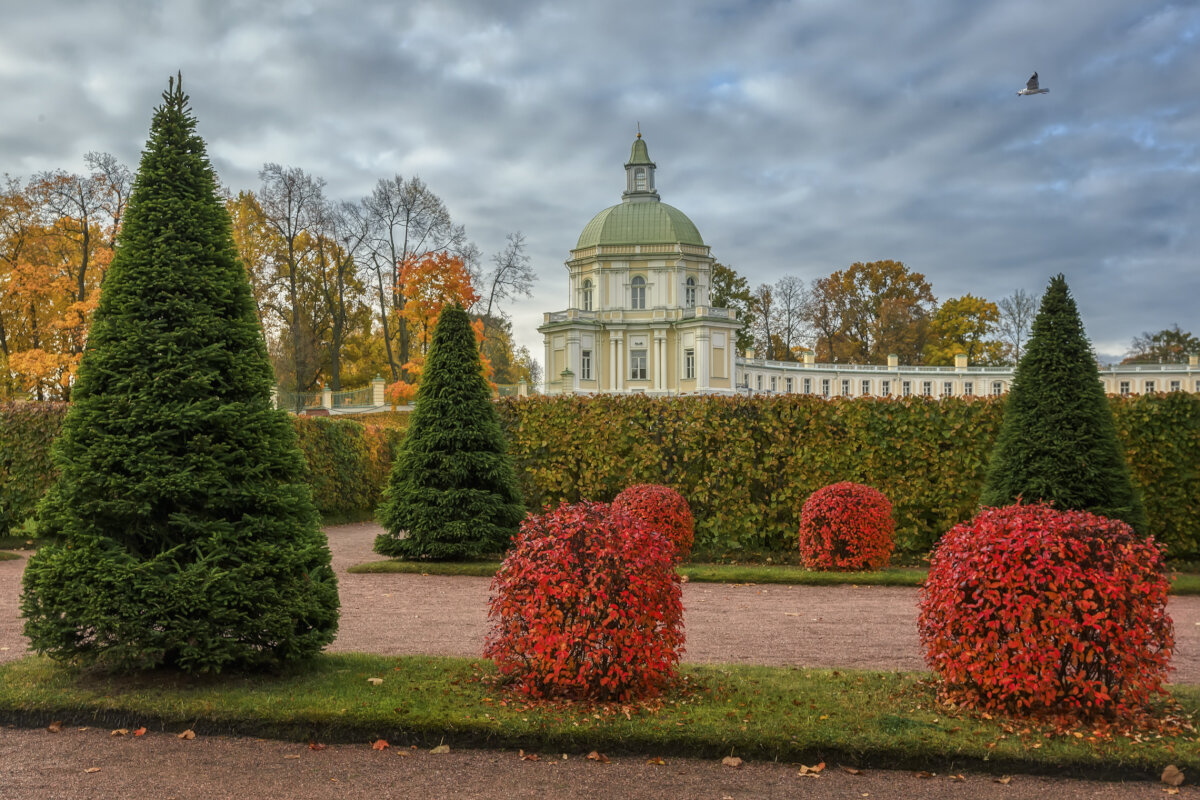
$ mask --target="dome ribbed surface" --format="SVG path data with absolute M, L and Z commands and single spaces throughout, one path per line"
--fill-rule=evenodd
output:
M 696 227 L 684 213 L 665 203 L 652 201 L 622 203 L 605 209 L 597 214 L 585 227 L 580 235 L 576 249 L 602 245 L 667 244 L 679 243 L 704 247 L 704 243 Z

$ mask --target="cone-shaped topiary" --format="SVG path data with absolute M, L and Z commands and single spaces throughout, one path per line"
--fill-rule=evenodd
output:
M 54 540 L 32 556 L 24 575 L 22 608 L 33 647 L 58 658 L 125 670 L 169 666 L 192 672 L 267 666 L 313 654 L 332 641 L 337 628 L 338 597 L 328 549 L 308 487 L 293 425 L 271 402 L 272 374 L 247 278 L 236 253 L 228 217 L 186 97 L 173 79 L 153 122 L 62 431 L 52 453 L 60 475 L 38 508 L 38 535 Z
M 376 537 L 375 550 L 385 555 L 414 559 L 460 560 L 505 550 L 525 514 L 518 485 L 488 385 L 482 373 L 479 350 L 465 310 L 448 304 L 437 321 L 414 410 L 377 515 L 387 532 Z
M 1003 423 L 990 459 L 980 503 L 985 506 L 1004 506 L 1020 500 L 1029 503 L 1042 501 L 1062 510 L 1086 510 L 1102 516 L 1124 520 L 1142 534 L 1146 525 L 1143 507 L 1130 478 L 1129 468 L 1116 435 L 1111 409 L 1101 384 L 1095 359 L 1064 277 L 1060 274 L 1052 279 L 1042 299 L 1027 348 L 1017 368 L 1006 403 Z

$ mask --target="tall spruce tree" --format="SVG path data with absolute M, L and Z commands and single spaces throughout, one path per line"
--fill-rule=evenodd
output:
M 272 373 L 247 278 L 236 254 L 229 217 L 217 193 L 217 183 L 180 83 L 172 80 L 157 109 L 64 424 L 52 454 L 60 475 L 38 508 L 37 533 L 53 541 L 29 559 L 21 606 L 33 647 L 54 657 L 121 671 L 169 666 L 192 672 L 263 667 L 314 654 L 334 639 L 339 601 L 328 548 L 304 475 L 305 466 L 289 418 L 271 406 Z
M 387 532 L 377 537 L 374 548 L 382 554 L 413 559 L 460 560 L 505 550 L 524 515 L 521 495 L 487 382 L 483 376 L 478 347 L 465 310 L 449 305 L 439 314 L 412 418 L 394 465 L 378 517 Z
M 1075 303 L 1061 274 L 1052 279 L 1044 295 L 1025 352 L 1017 368 L 1007 400 L 1002 426 L 988 468 L 980 503 L 989 506 L 1044 500 L 1060 510 L 1080 509 L 1129 522 L 1138 532 L 1145 529 L 1144 508 L 1131 480 L 1129 468 L 1116 434 L 1111 410 L 1100 380 L 1097 366 Z

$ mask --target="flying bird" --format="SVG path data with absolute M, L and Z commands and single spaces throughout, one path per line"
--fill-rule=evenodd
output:
M 1024 95 L 1031 95 L 1048 93 L 1049 89 L 1039 88 L 1038 74 L 1035 71 L 1028 81 L 1025 88 L 1017 92 L 1017 96 Z

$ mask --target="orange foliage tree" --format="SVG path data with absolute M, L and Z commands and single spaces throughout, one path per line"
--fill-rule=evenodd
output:
M 406 258 L 401 264 L 399 280 L 404 296 L 403 310 L 400 315 L 400 323 L 407 327 L 410 345 L 410 360 L 403 366 L 409 381 L 401 379 L 388 387 L 388 396 L 394 404 L 411 402 L 415 397 L 425 360 L 439 315 L 447 304 L 457 304 L 469 312 L 480 298 L 471 274 L 461 258 L 442 251 Z M 484 326 L 480 319 L 471 323 L 478 343 L 483 341 Z M 483 359 L 485 376 L 491 379 L 491 366 Z

